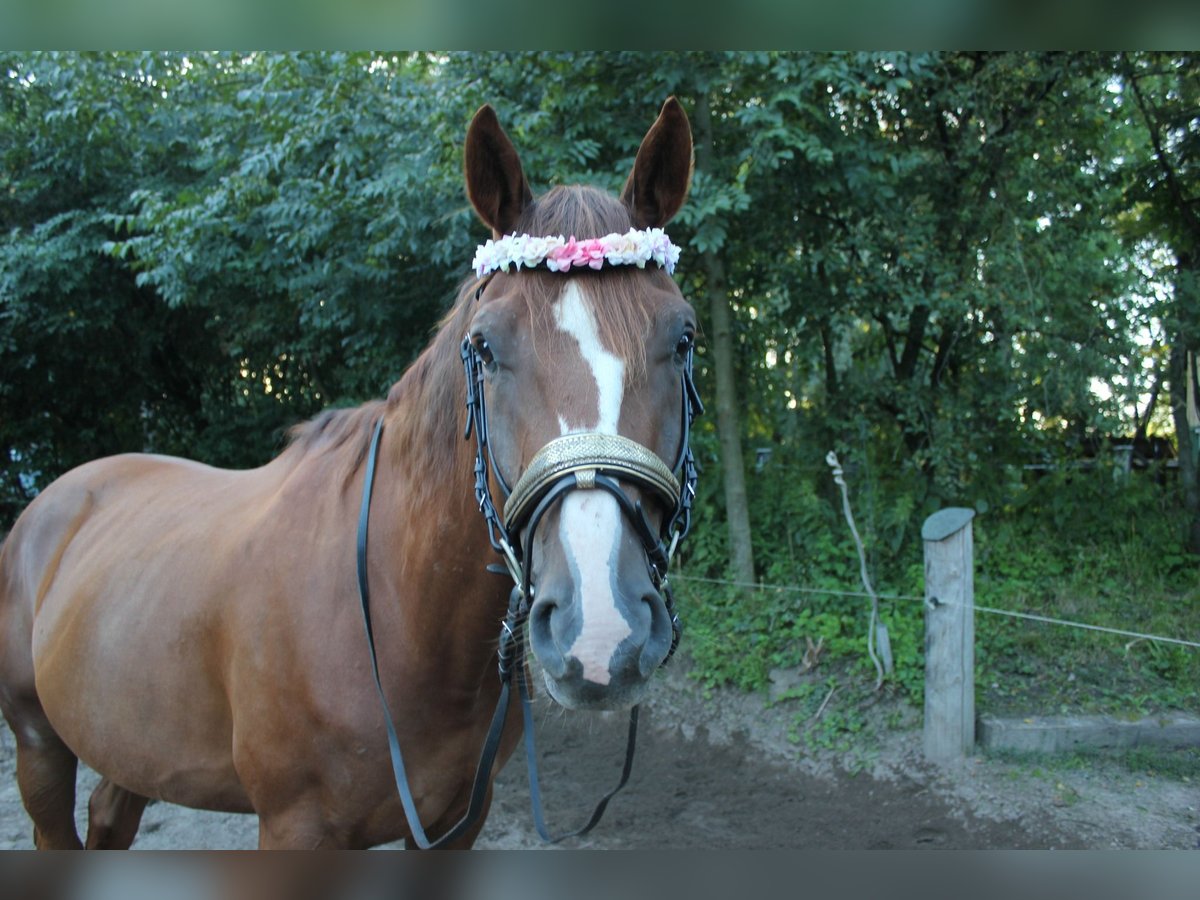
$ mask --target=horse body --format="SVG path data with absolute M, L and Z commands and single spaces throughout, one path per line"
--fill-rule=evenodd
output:
M 236 594 L 237 569 L 227 561 L 242 538 L 236 483 L 252 487 L 256 482 L 171 459 L 123 456 L 91 463 L 67 475 L 39 497 L 5 547 L 33 558 L 23 569 L 34 576 L 7 586 L 8 616 L 16 603 L 35 620 L 30 658 L 38 698 L 56 732 L 69 746 L 87 748 L 87 763 L 147 797 L 172 797 L 171 785 L 189 787 L 181 802 L 197 803 L 214 791 L 227 795 L 211 805 L 246 809 L 244 791 L 219 790 L 233 772 L 227 758 L 233 722 L 222 690 L 228 663 L 210 637 L 228 622 L 227 600 L 240 601 Z M 166 766 L 146 767 L 155 754 L 149 738 L 178 749 Z M 28 539 L 21 526 L 39 517 L 60 524 Z M 110 564 L 113 541 L 129 542 L 121 565 Z M 5 656 L 6 684 L 15 683 L 8 670 L 19 652 L 10 646 Z M 20 634 L 5 623 L 2 633 L 8 642 Z M 153 503 L 154 496 L 171 496 L 170 505 Z M 231 529 L 214 529 L 213 522 L 231 522 Z
M 354 573 L 354 534 L 362 472 L 347 477 L 345 456 L 367 438 L 368 417 L 358 411 L 338 414 L 334 435 L 314 434 L 262 469 L 245 472 L 217 470 L 182 460 L 132 455 L 97 461 L 67 474 L 35 500 L 5 545 L 3 563 L 3 679 L 22 743 L 46 746 L 61 741 L 107 778 L 133 794 L 201 808 L 258 813 L 264 820 L 264 843 L 291 842 L 290 820 L 303 821 L 311 842 L 378 844 L 406 834 L 390 773 L 379 705 L 372 692 Z M 397 559 L 381 552 L 373 574 L 379 595 L 402 598 L 375 611 L 377 641 L 405 650 L 383 656 L 393 713 L 408 724 L 406 744 L 427 821 L 437 821 L 469 782 L 498 688 L 487 676 L 508 587 L 480 564 L 490 552 L 484 536 L 462 542 L 457 523 L 474 521 L 469 481 L 448 458 L 414 473 L 405 453 L 387 454 L 375 533 L 381 547 L 405 548 Z M 388 438 L 404 444 L 406 425 L 420 419 L 398 389 Z M 460 432 L 439 443 L 460 454 Z M 459 590 L 479 606 L 448 602 Z M 504 744 L 510 752 L 518 733 L 515 723 Z
M 574 276 L 496 274 L 482 299 L 467 283 L 436 337 L 384 401 L 326 414 L 299 428 L 284 453 L 258 470 L 228 471 L 167 457 L 124 455 L 82 465 L 48 487 L 21 516 L 0 552 L 0 705 L 17 738 L 19 783 L 40 847 L 79 846 L 73 819 L 76 758 L 105 776 L 90 801 L 88 846 L 129 846 L 148 798 L 260 816 L 260 846 L 368 846 L 411 836 L 395 791 L 355 585 L 355 535 L 371 428 L 381 416 L 384 424 L 370 524 L 373 625 L 388 703 L 398 725 L 417 811 L 432 835 L 446 829 L 465 809 L 478 755 L 498 696 L 497 631 L 512 584 L 484 567 L 496 559 L 473 497 L 473 449 L 461 434 L 465 380 L 457 347 L 465 334 L 487 335 L 500 359 L 487 378 L 498 467 L 516 477 L 548 439 L 582 429 L 619 431 L 670 459 L 678 442 L 678 362 L 667 352 L 692 315 L 668 275 L 630 270 Z M 600 491 L 580 491 L 563 501 L 531 544 L 540 585 L 531 620 L 531 641 L 546 670 L 551 694 L 567 705 L 612 707 L 634 701 L 666 652 L 671 630 L 637 544 Z M 468 135 L 468 194 L 496 235 L 533 209 L 528 190 L 496 189 L 497 180 L 525 184 L 515 153 L 486 106 Z M 642 347 L 645 361 L 619 356 L 599 303 L 617 297 L 637 315 L 624 322 L 625 345 Z M 520 717 L 509 716 L 498 758 L 502 764 L 520 738 Z M 675 103 L 668 124 L 679 142 L 682 111 Z M 574 193 L 566 205 L 587 208 L 595 198 Z M 482 819 L 458 843 L 471 845 Z

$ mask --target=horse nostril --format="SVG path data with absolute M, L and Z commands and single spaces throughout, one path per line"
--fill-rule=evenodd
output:
M 649 608 L 650 619 L 649 632 L 638 658 L 638 668 L 642 678 L 649 678 L 661 665 L 669 653 L 673 637 L 672 626 L 664 598 L 656 591 L 648 591 L 642 598 Z
M 556 606 L 553 601 L 543 599 L 534 603 L 529 616 L 529 624 L 530 644 L 538 660 L 549 675 L 554 678 L 562 678 L 566 673 L 566 663 L 564 655 L 554 639 L 551 618 Z

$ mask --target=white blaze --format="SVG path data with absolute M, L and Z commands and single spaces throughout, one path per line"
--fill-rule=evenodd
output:
M 616 568 L 621 532 L 621 513 L 616 499 L 603 490 L 576 490 L 568 493 L 562 502 L 559 526 L 561 544 L 574 570 L 578 572 L 581 604 L 581 628 L 578 636 L 567 654 L 581 660 L 584 679 L 600 684 L 610 682 L 608 663 L 615 649 L 632 631 L 618 608 L 610 573 Z M 583 422 L 573 429 L 560 413 L 558 417 L 562 434 L 581 431 L 617 434 L 624 389 L 624 361 L 607 351 L 600 340 L 596 321 L 587 299 L 576 284 L 569 282 L 553 311 L 559 329 L 574 338 L 595 382 L 598 399 L 598 420 L 593 423 Z

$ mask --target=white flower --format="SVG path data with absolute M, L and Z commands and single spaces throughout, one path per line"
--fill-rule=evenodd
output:
M 658 228 L 645 230 L 631 229 L 624 234 L 612 233 L 598 239 L 577 241 L 573 238 L 569 241 L 562 236 L 507 235 L 498 240 L 490 240 L 478 246 L 472 265 L 479 278 L 497 270 L 507 273 L 512 265 L 518 271 L 522 268 L 536 268 L 543 263 L 552 272 L 567 272 L 574 266 L 588 265 L 598 269 L 602 263 L 593 254 L 599 249 L 606 265 L 635 265 L 642 269 L 650 259 L 671 274 L 680 256 L 680 248 L 670 242 L 664 231 Z

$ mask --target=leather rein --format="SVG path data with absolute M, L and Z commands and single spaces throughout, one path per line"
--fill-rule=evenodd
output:
M 545 826 L 538 775 L 524 633 L 535 589 L 531 579 L 531 556 L 522 549 L 521 532 L 525 530 L 528 545 L 547 510 L 570 491 L 599 489 L 611 494 L 643 543 L 651 579 L 664 601 L 672 626 L 672 641 L 664 666 L 677 649 L 681 631 L 667 574 L 675 549 L 689 531 L 698 472 L 690 446 L 690 425 L 703 408 L 692 378 L 693 350 L 688 349 L 681 375 L 681 444 L 674 467 L 669 469 L 653 451 L 618 435 L 589 433 L 568 435 L 551 441 L 536 454 L 515 486 L 510 490 L 491 453 L 483 387 L 483 364 L 469 338 L 463 340 L 460 353 L 466 378 L 467 421 L 463 438 L 476 437 L 474 496 L 487 525 L 492 547 L 501 555 L 505 565 L 488 565 L 488 571 L 511 576 L 514 584 L 499 636 L 498 663 L 501 690 L 477 765 L 467 809 L 462 818 L 439 837 L 431 841 L 421 825 L 380 676 L 371 617 L 367 563 L 369 516 L 383 417 L 376 424 L 368 450 L 356 545 L 358 586 L 374 681 L 383 709 L 393 773 L 413 841 L 421 850 L 447 846 L 475 825 L 484 809 L 490 778 L 509 706 L 514 673 L 522 708 L 524 739 L 534 822 L 541 840 L 551 844 L 588 833 L 600 820 L 610 799 L 625 786 L 632 770 L 639 710 L 636 705 L 630 711 L 625 760 L 618 784 L 598 802 L 589 820 L 576 830 L 552 836 Z M 630 501 L 618 480 L 631 482 L 657 496 L 671 512 L 656 535 L 640 502 Z M 507 498 L 502 519 L 492 499 L 488 475 L 489 468 Z

